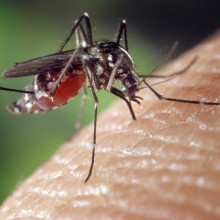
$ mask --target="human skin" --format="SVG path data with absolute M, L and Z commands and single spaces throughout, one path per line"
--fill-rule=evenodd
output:
M 143 89 L 139 95 L 143 96 L 142 108 L 136 104 L 133 105 L 137 120 L 132 120 L 126 104 L 122 101 L 118 101 L 98 117 L 97 132 L 97 142 L 94 169 L 90 179 L 85 185 L 84 181 L 88 173 L 91 159 L 91 153 L 93 129 L 93 124 L 84 128 L 70 140 L 64 143 L 56 153 L 50 159 L 28 178 L 5 200 L 0 209 L 0 219 L 152 219 L 201 219 L 220 219 L 220 107 L 163 101 L 158 100 L 148 89 Z M 160 74 L 168 74 L 183 69 L 192 59 L 195 55 L 199 56 L 195 64 L 185 73 L 167 82 L 154 86 L 155 90 L 167 97 L 192 100 L 220 102 L 219 90 L 220 80 L 220 31 L 208 39 L 184 54 L 168 65 Z

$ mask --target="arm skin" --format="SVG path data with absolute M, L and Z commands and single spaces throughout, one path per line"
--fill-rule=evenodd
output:
M 93 129 L 92 124 L 84 128 L 71 140 L 63 144 L 50 160 L 43 165 L 20 185 L 5 201 L 0 208 L 0 219 L 53 219 L 165 219 L 169 220 L 178 219 L 220 219 L 220 107 L 160 101 L 147 89 L 143 89 L 140 94 L 144 99 L 142 109 L 134 103 L 134 110 L 138 120 L 132 121 L 125 102 L 119 101 L 98 117 L 97 138 L 97 143 L 94 169 L 90 180 L 85 185 L 84 180 L 88 173 L 91 158 L 92 136 Z M 197 62 L 185 73 L 167 82 L 153 87 L 164 96 L 176 98 L 220 102 L 220 31 L 196 47 L 184 54 L 175 61 L 167 66 L 160 74 L 168 74 L 184 68 L 195 55 L 199 56 Z

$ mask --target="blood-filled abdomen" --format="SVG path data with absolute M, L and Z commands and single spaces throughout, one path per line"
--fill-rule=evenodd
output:
M 62 79 L 60 84 L 55 93 L 52 97 L 48 95 L 55 83 L 61 75 L 62 69 L 50 71 L 44 73 L 37 76 L 32 83 L 28 86 L 27 91 L 34 91 L 34 94 L 30 94 L 26 93 L 17 101 L 12 103 L 8 106 L 9 110 L 16 114 L 23 113 L 37 113 L 40 111 L 46 111 L 54 109 L 69 102 L 73 97 L 77 95 L 77 94 L 84 85 L 86 78 L 85 73 L 81 65 L 72 67 L 67 71 Z

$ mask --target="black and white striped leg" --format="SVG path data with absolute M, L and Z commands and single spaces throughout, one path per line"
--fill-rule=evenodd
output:
M 66 65 L 57 81 L 55 83 L 49 94 L 52 97 L 55 93 L 60 84 L 63 77 L 70 67 L 72 62 L 75 57 L 77 53 L 79 48 L 82 47 L 83 41 L 86 45 L 84 46 L 92 45 L 92 38 L 91 27 L 88 14 L 86 13 L 84 13 L 76 23 L 71 31 L 69 35 L 66 39 L 61 46 L 63 47 L 61 48 L 59 48 L 58 52 L 60 52 L 64 47 L 69 40 L 75 31 L 76 33 L 76 40 L 77 48 L 73 51 L 72 55 Z M 81 24 L 83 18 L 85 19 L 87 28 L 87 37 L 84 30 Z
M 126 20 L 124 19 L 120 21 L 119 25 L 115 38 L 114 42 L 118 43 L 119 45 L 122 35 L 123 34 L 124 34 L 124 38 L 125 48 L 128 52 L 128 44 L 127 35 L 127 31 Z
M 133 120 L 136 120 L 136 116 L 135 115 L 132 107 L 130 102 L 129 102 L 121 91 L 114 87 L 111 87 L 111 91 L 110 92 L 115 95 L 124 100 L 126 103 L 129 109 L 131 116 Z
M 82 95 L 80 107 L 77 119 L 75 124 L 74 129 L 72 136 L 74 135 L 74 133 L 78 131 L 81 125 L 82 117 L 84 110 L 85 105 L 85 101 L 87 97 L 87 94 L 85 86 L 83 88 L 83 93 Z
M 119 67 L 121 64 L 123 60 L 124 56 L 123 53 L 118 60 L 117 60 L 113 69 L 111 73 L 110 78 L 107 85 L 106 90 L 108 92 L 110 91 L 112 86 L 113 86 L 115 78 L 115 76 Z
M 89 83 L 90 88 L 92 92 L 95 104 L 95 110 L 94 119 L 94 123 L 93 140 L 92 155 L 91 162 L 89 172 L 85 180 L 85 184 L 90 178 L 93 170 L 95 155 L 96 138 L 97 116 L 98 106 L 98 102 L 99 102 L 94 89 L 92 81 L 93 74 L 92 73 L 88 66 L 85 66 L 86 70 L 86 73 L 87 79 Z
M 210 105 L 220 105 L 220 103 L 210 102 L 197 101 L 191 100 L 187 100 L 179 99 L 171 98 L 163 96 L 160 94 L 154 89 L 144 80 L 143 81 L 143 82 L 155 95 L 159 100 L 171 101 L 178 102 L 186 103 L 195 104 Z
M 14 92 L 19 93 L 23 93 L 34 94 L 34 91 L 30 91 L 20 90 L 3 87 L 0 87 L 0 90 L 5 91 Z
M 57 51 L 58 53 L 61 52 L 68 42 L 78 27 L 81 23 L 84 18 L 86 25 L 86 32 L 87 46 L 93 46 L 93 41 L 91 27 L 89 16 L 87 13 L 84 13 L 76 22 L 74 26 L 67 37 L 66 38 L 62 43 L 58 50 Z M 85 33 L 84 30 L 83 32 Z

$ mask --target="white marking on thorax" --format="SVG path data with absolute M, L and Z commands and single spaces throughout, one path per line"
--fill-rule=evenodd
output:
M 109 54 L 107 59 L 111 62 L 113 61 L 113 58 L 111 54 Z
M 110 53 L 107 58 L 109 62 L 108 63 L 109 67 L 114 68 L 115 64 L 114 66 L 113 59 L 113 57 Z
M 97 64 L 96 74 L 99 75 L 101 75 L 104 71 L 104 69 L 102 65 L 101 64 Z
M 124 48 L 120 47 L 119 46 L 120 50 L 122 50 L 124 52 L 131 62 L 133 67 L 134 67 L 134 63 L 132 57 L 130 55 Z

